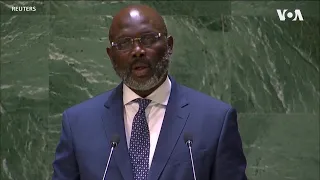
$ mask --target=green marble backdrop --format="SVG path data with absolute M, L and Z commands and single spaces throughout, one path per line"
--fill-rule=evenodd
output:
M 248 162 L 247 176 L 252 180 L 282 180 L 286 179 L 305 180 L 319 180 L 319 174 L 319 38 L 319 1 L 289 2 L 237 1 L 233 2 L 185 1 L 154 1 L 145 3 L 156 8 L 164 17 L 170 33 L 176 38 L 170 72 L 179 82 L 230 103 L 238 109 L 240 129 Z M 50 179 L 52 171 L 51 165 L 60 133 L 61 113 L 64 109 L 116 86 L 120 81 L 113 71 L 105 50 L 108 43 L 107 34 L 114 12 L 129 4 L 142 2 L 90 1 L 47 1 L 23 2 L 1 1 L 1 74 L 0 78 L 1 88 L 0 104 L 1 120 L 1 180 L 45 180 Z M 301 8 L 305 22 L 279 21 L 276 8 Z M 20 6 L 37 6 L 37 12 L 11 12 L 11 5 Z

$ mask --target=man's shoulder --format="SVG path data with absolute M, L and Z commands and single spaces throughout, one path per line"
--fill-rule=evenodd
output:
M 105 103 L 107 102 L 114 90 L 115 89 L 111 89 L 111 90 L 104 92 L 93 97 L 83 101 L 79 103 L 67 108 L 65 111 L 67 111 L 70 113 L 74 113 L 87 112 L 91 110 L 98 110 L 99 108 L 103 108 Z
M 232 106 L 228 103 L 215 97 L 209 95 L 194 89 L 181 85 L 180 85 L 182 89 L 184 92 L 184 94 L 187 98 L 189 102 L 196 105 L 200 108 L 206 107 L 210 108 L 215 107 L 215 109 L 226 110 L 228 110 L 232 108 Z

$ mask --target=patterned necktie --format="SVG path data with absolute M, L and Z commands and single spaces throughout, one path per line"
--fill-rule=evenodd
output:
M 145 110 L 151 101 L 151 100 L 147 99 L 143 99 L 139 98 L 140 99 L 135 99 L 134 102 L 138 102 L 139 104 L 139 109 L 135 116 L 133 120 L 131 136 L 130 141 L 129 151 L 129 155 L 131 160 L 133 171 L 134 180 L 147 180 L 148 173 L 149 167 L 149 162 L 150 142 L 150 138 L 148 124 L 146 118 Z

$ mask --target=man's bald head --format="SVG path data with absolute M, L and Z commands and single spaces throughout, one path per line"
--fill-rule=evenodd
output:
M 148 6 L 139 4 L 140 5 L 131 5 L 127 7 L 120 10 L 114 17 L 111 26 L 109 30 L 109 39 L 110 41 L 117 36 L 117 33 L 121 30 L 128 27 L 129 26 L 137 25 L 138 26 L 141 24 L 149 24 L 154 28 L 162 33 L 166 35 L 167 33 L 167 29 L 164 20 L 158 12 L 154 9 Z

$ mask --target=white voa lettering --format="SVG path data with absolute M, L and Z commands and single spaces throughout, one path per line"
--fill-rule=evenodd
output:
M 288 18 L 293 20 L 291 21 L 297 21 L 297 18 L 299 21 L 303 21 L 304 20 L 301 12 L 300 9 L 295 9 L 294 12 L 287 11 L 289 10 L 287 9 L 282 9 L 284 10 L 278 9 L 276 10 L 280 21 L 285 21 L 287 17 Z

